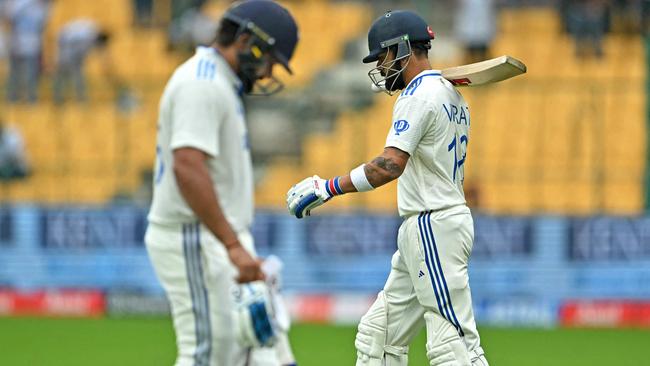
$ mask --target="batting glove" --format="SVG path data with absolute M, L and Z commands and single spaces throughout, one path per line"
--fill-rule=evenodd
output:
M 323 204 L 335 196 L 343 193 L 340 187 L 339 182 L 340 176 L 329 180 L 325 180 L 316 175 L 305 179 L 291 188 L 287 194 L 287 203 L 290 215 L 294 215 L 299 219 L 310 215 L 311 210 Z

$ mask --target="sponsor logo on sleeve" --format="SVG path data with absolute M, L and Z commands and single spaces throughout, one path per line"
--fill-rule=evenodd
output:
M 410 127 L 409 123 L 405 120 L 398 120 L 394 122 L 393 127 L 395 131 L 395 135 L 399 136 L 401 132 L 402 133 L 405 132 Z

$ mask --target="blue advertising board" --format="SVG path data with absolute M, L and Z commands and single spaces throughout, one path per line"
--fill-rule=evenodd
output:
M 570 298 L 650 298 L 650 217 L 542 217 L 496 216 L 475 214 L 475 243 L 469 269 L 474 299 L 485 314 L 521 313 L 522 318 L 537 311 L 552 311 L 558 300 Z M 73 287 L 162 293 L 142 243 L 146 225 L 146 212 L 137 206 L 106 207 L 59 207 L 17 206 L 0 209 L 0 287 L 29 288 Z M 285 290 L 302 293 L 345 292 L 374 293 L 382 288 L 390 268 L 390 259 L 396 248 L 396 234 L 401 221 L 397 216 L 358 213 L 318 215 L 299 221 L 282 212 L 259 212 L 252 230 L 260 255 L 277 254 L 284 262 Z

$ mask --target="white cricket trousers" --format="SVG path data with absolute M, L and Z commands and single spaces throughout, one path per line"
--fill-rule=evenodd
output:
M 391 260 L 391 270 L 384 288 L 375 302 L 361 320 L 360 328 L 381 329 L 385 334 L 385 349 L 407 352 L 409 344 L 425 324 L 425 313 L 434 312 L 451 324 L 464 343 L 473 361 L 483 354 L 473 312 L 468 273 L 468 262 L 473 246 L 473 221 L 469 210 L 465 206 L 442 211 L 420 213 L 406 218 L 398 230 L 398 249 Z M 428 342 L 435 342 L 430 332 L 427 332 Z
M 233 353 L 236 347 L 236 338 L 230 293 L 231 287 L 234 283 L 235 271 L 222 244 L 201 225 L 196 222 L 169 226 L 160 225 L 149 223 L 145 237 L 146 247 L 157 276 L 163 287 L 170 301 L 178 351 L 175 366 L 230 366 L 234 364 Z M 252 236 L 247 232 L 238 234 L 240 242 L 252 247 Z

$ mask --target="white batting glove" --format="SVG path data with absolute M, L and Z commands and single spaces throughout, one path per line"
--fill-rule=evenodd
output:
M 329 180 L 325 180 L 316 175 L 312 177 L 306 178 L 302 181 L 291 188 L 287 194 L 287 203 L 290 215 L 294 215 L 299 219 L 310 215 L 311 210 L 323 204 L 336 195 L 344 194 L 339 185 L 340 176 Z

